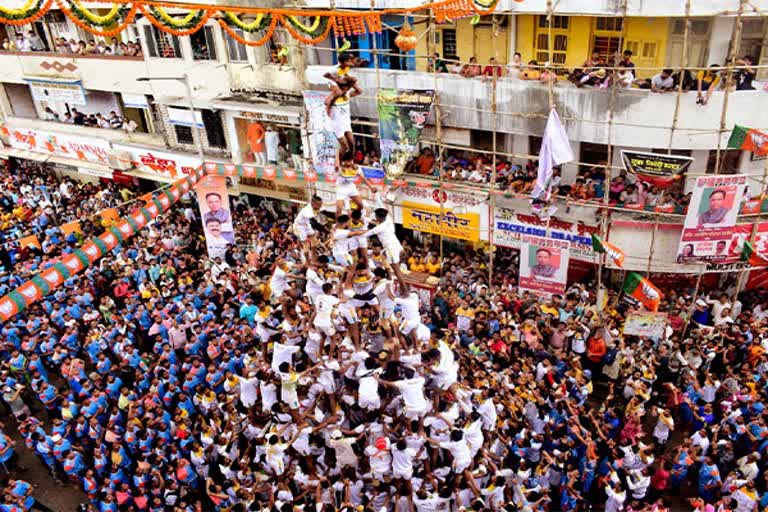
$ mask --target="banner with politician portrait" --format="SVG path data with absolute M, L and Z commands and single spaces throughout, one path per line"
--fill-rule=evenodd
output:
M 569 242 L 556 239 L 527 236 L 523 236 L 521 240 L 520 253 L 519 286 L 521 291 L 529 291 L 544 295 L 561 294 L 565 293 L 569 260 Z
M 219 176 L 207 175 L 200 180 L 196 187 L 199 207 L 206 240 L 207 251 L 210 258 L 220 257 L 224 259 L 228 246 L 234 244 L 234 230 L 226 183 L 226 176 Z
M 680 263 L 695 261 L 716 261 L 727 258 L 728 248 L 731 241 L 733 228 L 736 222 L 748 178 L 742 174 L 735 176 L 702 176 L 697 179 L 688 209 L 679 245 L 677 259 Z

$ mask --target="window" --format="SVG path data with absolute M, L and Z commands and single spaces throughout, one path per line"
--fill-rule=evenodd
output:
M 719 174 L 739 174 L 739 166 L 742 150 L 736 149 L 729 150 L 720 150 L 720 170 Z M 706 174 L 717 174 L 717 150 L 710 150 L 707 163 Z
M 695 19 L 690 21 L 689 34 L 699 36 L 708 36 L 710 29 L 710 21 L 705 19 Z M 684 35 L 685 31 L 685 19 L 676 19 L 673 21 L 672 32 L 675 35 Z
M 180 125 L 174 125 L 174 129 L 176 137 L 177 142 L 180 144 L 188 144 L 193 145 L 195 144 L 192 127 Z
M 442 29 L 442 54 L 444 58 L 453 57 L 457 57 L 457 48 L 456 29 Z
M 621 37 L 595 37 L 593 44 L 593 51 L 598 52 L 601 57 L 607 62 L 613 62 L 613 57 L 619 53 L 621 40 Z
M 558 29 L 567 30 L 569 27 L 569 18 L 566 16 L 553 16 L 552 29 Z M 547 15 L 540 15 L 538 24 L 539 28 L 548 28 L 549 24 Z
M 264 47 L 267 53 L 265 57 L 268 64 L 269 63 L 279 65 L 288 65 L 288 53 L 287 38 L 285 30 L 277 28 L 279 29 L 275 29 L 272 36 Z M 350 41 L 355 40 L 354 36 Z
M 224 33 L 229 60 L 231 62 L 247 62 L 247 47 L 241 44 L 234 39 L 225 31 Z M 233 29 L 236 34 L 242 38 L 246 38 L 242 29 Z
M 646 58 L 650 58 L 652 59 L 656 57 L 657 47 L 657 42 L 643 42 L 642 52 L 639 57 Z
M 209 26 L 204 26 L 202 30 L 195 32 L 189 36 L 194 60 L 217 60 L 213 27 Z
M 152 26 L 144 26 L 144 32 L 149 56 L 155 58 L 181 58 L 182 54 L 178 37 L 167 34 Z
M 215 112 L 210 110 L 202 110 L 201 114 L 208 142 L 208 146 L 212 148 L 217 148 L 226 149 L 226 141 L 220 115 L 219 112 Z
M 554 35 L 554 46 L 552 49 L 552 63 L 557 64 L 564 64 L 566 60 L 567 44 L 567 36 L 563 35 Z M 550 58 L 548 44 L 548 39 L 549 35 L 546 33 L 540 33 L 537 38 L 536 53 L 536 59 L 539 64 L 549 61 Z
M 48 25 L 51 31 L 54 36 L 60 36 L 69 32 L 69 28 L 66 17 L 61 11 L 55 10 L 50 10 L 43 18 Z
M 613 18 L 601 17 L 596 19 L 596 29 L 600 31 L 604 31 L 621 32 L 623 25 L 623 18 Z

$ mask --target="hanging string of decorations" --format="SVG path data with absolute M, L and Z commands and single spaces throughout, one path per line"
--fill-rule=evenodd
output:
M 424 10 L 432 10 L 438 23 L 449 22 L 457 18 L 475 15 L 488 15 L 497 8 L 499 0 L 440 0 L 412 8 L 388 9 L 361 12 L 330 10 L 274 9 L 241 7 L 211 6 L 199 7 L 179 2 L 147 0 L 113 0 L 113 6 L 104 14 L 96 14 L 83 5 L 81 0 L 27 0 L 21 8 L 13 9 L 0 6 L 0 24 L 23 25 L 34 22 L 51 9 L 54 1 L 64 14 L 81 28 L 97 36 L 110 37 L 122 31 L 134 20 L 138 11 L 154 26 L 164 32 L 177 36 L 185 36 L 199 31 L 213 16 L 226 33 L 243 45 L 258 46 L 265 44 L 271 37 L 278 25 L 282 25 L 292 37 L 306 44 L 316 44 L 324 40 L 332 30 L 337 39 L 368 33 L 380 33 L 383 27 L 381 17 L 385 15 L 407 15 Z M 259 38 L 252 40 L 242 37 L 240 31 L 252 34 L 262 34 Z M 401 39 L 405 47 L 409 46 L 411 34 L 406 31 Z M 186 14 L 169 13 L 168 9 L 183 10 Z
M 58 0 L 58 5 L 60 9 L 70 20 L 81 28 L 97 36 L 108 38 L 116 35 L 121 32 L 134 21 L 137 9 L 137 5 L 117 4 L 106 14 L 102 16 L 96 15 L 84 7 L 76 0 Z
M 0 5 L 0 23 L 17 26 L 35 22 L 45 14 L 50 8 L 53 0 L 27 0 L 23 6 L 17 9 L 12 9 L 6 8 Z

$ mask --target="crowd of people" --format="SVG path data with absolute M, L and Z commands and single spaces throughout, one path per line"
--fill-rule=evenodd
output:
M 15 173 L 6 171 L 0 174 L 0 260 L 9 265 L 14 262 L 27 259 L 29 255 L 49 255 L 65 242 L 74 243 L 90 234 L 90 223 L 81 223 L 82 233 L 63 233 L 59 226 L 90 217 L 107 209 L 117 207 L 134 196 L 132 191 L 114 184 L 98 185 L 81 182 L 68 177 L 58 177 L 35 162 L 18 163 Z M 36 236 L 39 244 L 20 244 L 22 238 Z M 110 223 L 112 218 L 101 219 L 97 222 Z
M 542 64 L 533 59 L 524 64 L 521 53 L 515 52 L 510 63 L 505 66 L 492 56 L 486 66 L 481 65 L 473 55 L 467 63 L 454 56 L 441 58 L 437 52 L 429 59 L 428 72 L 451 73 L 467 78 L 480 78 L 484 79 L 503 78 L 556 83 L 561 75 L 577 87 L 591 87 L 605 89 L 612 87 L 647 89 L 658 93 L 682 91 L 697 91 L 697 104 L 706 105 L 714 90 L 755 90 L 753 82 L 756 76 L 756 59 L 748 54 L 733 61 L 734 69 L 729 75 L 724 65 L 712 64 L 707 70 L 700 70 L 694 74 L 690 70 L 676 71 L 672 69 L 663 69 L 646 79 L 637 78 L 632 50 L 626 49 L 619 56 L 618 52 L 608 59 L 599 51 L 593 51 L 590 57 L 581 66 L 568 72 L 564 66 L 546 62 Z
M 138 127 L 137 123 L 131 119 L 122 117 L 114 110 L 105 115 L 99 112 L 93 113 L 87 113 L 74 107 L 69 108 L 62 114 L 48 107 L 45 107 L 43 119 L 47 121 L 90 127 L 119 130 L 123 130 L 129 133 L 137 131 Z
M 101 38 L 100 39 L 78 40 L 61 36 L 53 38 L 53 43 L 49 45 L 34 29 L 27 32 L 18 31 L 13 38 L 4 38 L 0 47 L 3 51 L 26 52 L 34 52 L 53 51 L 63 54 L 87 55 L 124 56 L 142 57 L 141 44 L 137 41 L 121 41 L 115 36 L 108 40 Z
M 497 253 L 494 281 L 488 282 L 487 253 L 471 250 L 447 251 L 440 263 L 398 232 L 380 198 L 358 210 L 359 193 L 347 183 L 340 183 L 340 204 L 324 204 L 316 197 L 300 209 L 237 197 L 233 209 L 237 239 L 224 258 L 207 258 L 198 211 L 192 196 L 64 286 L 2 326 L 1 399 L 15 418 L 23 443 L 15 446 L 6 435 L 0 436 L 0 471 L 10 475 L 3 507 L 31 508 L 29 484 L 18 483 L 14 460 L 17 449 L 34 452 L 54 480 L 81 488 L 89 498 L 83 510 L 109 511 L 292 510 L 554 510 L 665 511 L 689 498 L 696 511 L 752 512 L 768 505 L 766 394 L 768 300 L 764 294 L 713 293 L 667 290 L 660 309 L 669 315 L 665 332 L 648 338 L 621 334 L 625 318 L 637 308 L 614 294 L 599 308 L 594 287 L 576 283 L 563 296 L 539 297 L 517 291 L 515 253 Z M 53 259 L 72 251 L 81 241 L 67 238 L 45 254 L 29 254 L 5 267 L 0 275 L 0 294 L 6 294 Z M 438 270 L 430 300 L 411 287 L 406 266 L 415 271 Z M 63 216 L 72 215 L 78 203 L 67 202 Z M 89 232 L 99 234 L 105 227 L 94 223 Z

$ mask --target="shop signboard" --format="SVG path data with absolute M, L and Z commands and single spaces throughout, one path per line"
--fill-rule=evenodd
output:
M 14 127 L 11 123 L 8 127 L 10 145 L 14 148 L 53 155 L 71 159 L 107 165 L 110 149 L 110 145 L 108 141 L 92 138 L 26 128 Z

